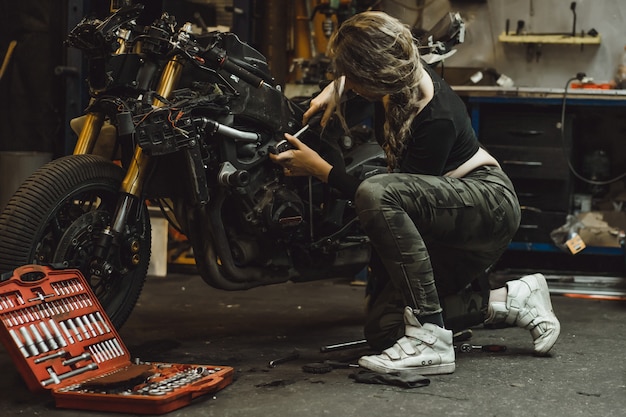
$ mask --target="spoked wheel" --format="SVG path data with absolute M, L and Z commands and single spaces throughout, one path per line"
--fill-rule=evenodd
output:
M 25 264 L 59 264 L 66 268 L 77 268 L 84 275 L 114 325 L 119 328 L 129 316 L 143 288 L 149 263 L 151 238 L 148 212 L 144 204 L 135 204 L 117 244 L 111 247 L 108 258 L 104 260 L 94 257 L 103 232 L 110 223 L 117 206 L 119 195 L 118 191 L 123 178 L 123 170 L 108 160 L 92 155 L 73 155 L 57 159 L 45 165 L 28 178 L 13 196 L 0 216 L 0 273 L 10 271 Z

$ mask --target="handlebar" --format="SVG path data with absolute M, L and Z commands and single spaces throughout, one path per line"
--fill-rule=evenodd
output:
M 123 7 L 103 21 L 91 18 L 83 18 L 71 32 L 65 42 L 66 46 L 74 47 L 83 50 L 88 53 L 93 54 L 109 53 L 115 50 L 118 46 L 114 44 L 115 36 L 115 32 L 124 25 L 135 20 L 140 14 L 145 7 L 140 4 L 132 6 Z
M 259 88 L 265 84 L 265 81 L 260 77 L 252 73 L 229 59 L 225 51 L 217 47 L 213 47 L 206 51 L 205 57 L 217 65 L 217 68 L 221 68 L 233 75 L 234 75 L 257 88 Z
M 160 18 L 137 34 L 131 41 L 141 40 L 143 44 L 142 52 L 150 52 L 155 57 L 160 57 L 164 58 L 168 55 L 182 53 L 193 62 L 209 70 L 214 71 L 221 69 L 251 85 L 256 88 L 266 86 L 273 87 L 265 79 L 246 68 L 246 64 L 238 63 L 236 59 L 229 57 L 226 51 L 215 43 L 206 49 L 199 46 L 195 39 L 186 29 L 181 28 L 176 35 L 174 31 L 175 21 L 166 12 Z M 122 8 L 103 21 L 96 19 L 83 19 L 71 32 L 65 44 L 85 51 L 91 59 L 105 59 L 118 48 L 117 32 L 120 27 L 130 23 L 134 25 L 134 21 L 140 14 L 144 7 L 140 4 Z

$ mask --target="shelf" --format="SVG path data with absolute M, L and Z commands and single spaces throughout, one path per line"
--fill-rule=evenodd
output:
M 599 45 L 601 42 L 601 35 L 593 36 L 573 36 L 565 34 L 533 34 L 523 35 L 507 34 L 503 32 L 503 33 L 499 35 L 499 41 L 505 43 L 528 44 L 553 44 L 576 45 Z
M 511 242 L 509 245 L 509 250 L 518 251 L 527 251 L 531 252 L 535 251 L 540 252 L 550 252 L 568 254 L 552 243 L 528 242 L 517 242 Z M 616 247 L 609 247 L 589 246 L 584 249 L 580 254 L 591 255 L 621 256 L 624 256 L 624 249 Z

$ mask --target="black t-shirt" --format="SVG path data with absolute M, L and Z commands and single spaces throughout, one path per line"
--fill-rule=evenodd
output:
M 432 99 L 413 120 L 411 127 L 411 136 L 405 146 L 405 150 L 399 161 L 398 168 L 399 172 L 440 176 L 457 168 L 472 157 L 480 147 L 471 123 L 466 106 L 460 98 L 442 78 L 433 70 L 429 67 L 425 66 L 434 83 L 434 95 Z M 360 183 L 358 179 L 338 167 L 333 167 L 329 175 L 329 184 L 343 192 L 348 196 L 353 197 Z

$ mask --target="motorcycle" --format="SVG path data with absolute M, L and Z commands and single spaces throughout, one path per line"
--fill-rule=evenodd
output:
M 149 26 L 140 27 L 136 22 L 144 7 L 139 4 L 123 7 L 104 20 L 85 18 L 68 34 L 67 45 L 81 50 L 86 57 L 90 100 L 85 115 L 71 124 L 79 132 L 73 154 L 55 159 L 32 174 L 15 193 L 0 216 L 0 274 L 26 264 L 44 264 L 81 270 L 115 327 L 121 327 L 134 308 L 146 279 L 151 253 L 151 232 L 149 206 L 158 207 L 172 226 L 188 237 L 199 274 L 208 285 L 222 290 L 237 291 L 265 285 L 352 276 L 366 268 L 370 255 L 369 240 L 360 228 L 352 202 L 316 179 L 287 177 L 267 156 L 283 146 L 284 132 L 298 133 L 307 103 L 287 98 L 272 76 L 264 56 L 232 33 L 216 32 L 194 34 L 189 22 L 178 27 L 174 17 L 165 12 Z M 347 171 L 362 178 L 387 170 L 383 150 L 369 135 L 349 137 L 333 128 L 323 129 L 313 123 L 299 138 L 323 155 L 345 165 Z

